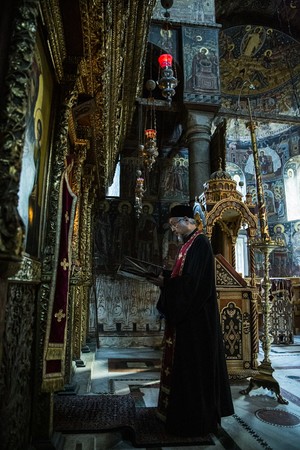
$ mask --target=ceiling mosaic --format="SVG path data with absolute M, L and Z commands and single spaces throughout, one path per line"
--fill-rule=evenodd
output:
M 221 88 L 223 96 L 222 106 L 224 111 L 233 111 L 239 114 L 247 113 L 247 104 L 245 98 L 248 97 L 251 101 L 251 107 L 254 113 L 263 117 L 267 113 L 268 117 L 291 116 L 299 116 L 300 99 L 298 94 L 300 79 L 300 44 L 289 36 L 277 30 L 255 25 L 244 25 L 227 29 L 221 32 L 219 41 L 220 55 Z

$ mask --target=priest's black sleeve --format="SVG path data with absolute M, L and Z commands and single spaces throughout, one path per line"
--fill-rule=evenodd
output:
M 159 311 L 173 324 L 177 324 L 184 320 L 191 314 L 199 314 L 204 305 L 209 299 L 215 288 L 214 258 L 210 242 L 207 237 L 203 235 L 199 235 L 195 240 L 191 247 L 188 251 L 181 276 L 164 280 L 165 284 L 161 291 L 158 307 Z

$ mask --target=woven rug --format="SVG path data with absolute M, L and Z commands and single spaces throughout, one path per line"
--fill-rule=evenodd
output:
M 145 372 L 149 371 L 154 372 L 160 371 L 161 363 L 161 359 L 132 359 L 128 358 L 124 359 L 120 358 L 108 358 L 108 372 L 135 372 L 133 373 L 141 372 Z
M 155 408 L 136 408 L 134 399 L 132 395 L 88 395 L 62 396 L 56 395 L 54 399 L 54 431 L 66 433 L 95 433 L 104 432 L 110 430 L 118 430 L 123 433 L 125 439 L 130 440 L 134 446 L 138 447 L 165 446 L 171 445 L 176 446 L 182 445 L 186 446 L 193 445 L 214 445 L 214 441 L 210 436 L 206 437 L 185 438 L 171 435 L 165 432 L 164 425 L 155 415 Z

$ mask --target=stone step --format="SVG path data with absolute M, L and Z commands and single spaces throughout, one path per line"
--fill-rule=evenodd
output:
M 64 444 L 63 450 L 97 450 L 96 443 L 96 437 L 93 435 L 65 435 L 65 446 Z
M 73 361 L 73 372 L 72 383 L 78 384 L 79 389 L 76 393 L 80 395 L 90 393 L 91 389 L 91 377 L 92 369 L 95 358 L 95 354 L 94 350 L 93 351 L 81 353 L 81 357 L 80 360 Z M 82 364 L 79 364 L 78 361 L 82 361 Z
M 63 450 L 107 450 L 120 449 L 124 448 L 124 441 L 122 445 L 122 435 L 117 432 L 109 432 L 93 435 L 82 434 L 76 435 L 64 435 L 65 441 L 64 445 Z M 128 448 L 132 448 L 129 444 Z

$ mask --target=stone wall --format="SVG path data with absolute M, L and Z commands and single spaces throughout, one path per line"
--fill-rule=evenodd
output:
M 90 312 L 90 331 L 93 330 L 99 339 L 100 346 L 111 347 L 156 346 L 161 344 L 164 322 L 157 310 L 156 306 L 159 296 L 159 289 L 148 282 L 139 282 L 139 281 L 101 274 L 96 276 L 95 290 L 92 294 Z

